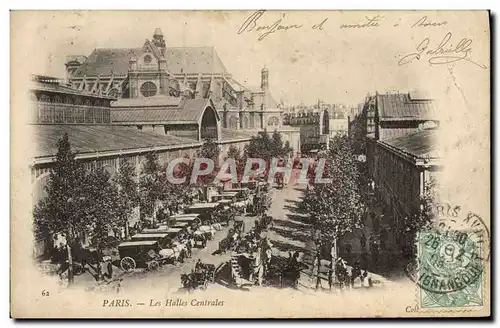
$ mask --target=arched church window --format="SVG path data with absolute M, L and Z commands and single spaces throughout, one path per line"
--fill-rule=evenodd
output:
M 146 55 L 145 57 L 144 55 L 144 63 L 146 64 L 150 64 L 152 61 L 152 57 L 150 55 Z
M 140 88 L 141 93 L 144 97 L 148 97 L 155 96 L 157 92 L 157 88 L 155 84 L 152 82 L 146 82 L 142 84 Z

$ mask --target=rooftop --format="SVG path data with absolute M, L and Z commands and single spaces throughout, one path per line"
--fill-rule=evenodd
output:
M 213 108 L 215 107 L 209 98 L 191 99 L 180 100 L 181 98 L 163 97 L 149 101 L 148 98 L 130 99 L 114 102 L 111 111 L 111 122 L 116 123 L 136 123 L 159 122 L 167 124 L 197 124 L 200 120 L 206 108 L 209 106 Z M 155 105 L 148 105 L 149 102 Z M 153 108 L 147 106 L 157 106 Z
M 214 47 L 167 47 L 164 54 L 167 64 L 167 69 L 173 74 L 193 74 L 204 73 L 227 74 L 227 71 L 222 61 L 218 55 Z M 128 74 L 129 66 L 129 60 L 132 56 L 137 58 L 144 53 L 143 48 L 98 48 L 92 52 L 81 66 L 77 69 L 73 75 L 74 77 L 93 76 L 103 75 L 103 76 Z
M 221 141 L 226 141 L 242 139 L 251 139 L 253 135 L 254 136 L 255 136 L 255 132 L 246 131 L 240 130 L 236 130 L 225 128 L 221 128 Z
M 173 147 L 200 143 L 195 140 L 168 135 L 164 135 L 152 132 L 142 131 L 134 127 L 106 125 L 55 125 L 33 125 L 33 140 L 37 141 L 34 157 L 38 158 L 55 156 L 57 152 L 57 141 L 67 132 L 72 149 L 79 154 L 113 151 L 120 151 L 140 149 L 147 149 L 152 147 L 169 146 Z
M 162 95 L 156 95 L 156 96 L 140 98 L 122 98 L 115 101 L 111 103 L 111 107 L 152 107 L 159 106 L 176 107 L 180 105 L 182 98 L 178 97 L 174 97 Z
M 89 97 L 104 99 L 116 99 L 111 97 L 95 94 L 89 93 L 91 92 L 80 91 L 70 87 L 63 84 L 61 80 L 53 77 L 34 75 L 32 79 L 30 87 L 31 90 L 40 91 L 51 92 L 60 94 L 71 95 L 79 95 Z
M 379 116 L 381 120 L 400 119 L 409 119 L 428 120 L 436 117 L 437 111 L 436 101 L 431 99 L 413 99 L 410 94 L 405 93 L 403 94 L 381 94 L 377 95 L 377 99 L 379 110 Z
M 382 144 L 386 144 L 390 147 L 401 151 L 406 154 L 410 155 L 417 158 L 440 158 L 440 149 L 436 140 L 437 136 L 437 129 L 432 129 L 430 130 L 425 130 L 406 135 L 380 141 Z

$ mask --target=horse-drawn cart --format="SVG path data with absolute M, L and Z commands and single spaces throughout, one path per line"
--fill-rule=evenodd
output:
M 215 279 L 216 269 L 214 264 L 206 264 L 200 263 L 194 271 L 190 273 L 181 275 L 181 282 L 183 287 L 189 291 L 198 289 L 205 290 L 208 288 L 208 283 L 214 283 Z
M 120 256 L 120 266 L 122 270 L 127 272 L 135 269 L 139 267 L 147 268 L 151 270 L 158 269 L 159 265 L 155 255 L 161 250 L 159 243 L 155 240 L 138 240 L 136 241 L 130 241 L 124 242 L 118 245 L 118 249 Z
M 196 230 L 193 235 L 194 245 L 196 247 L 206 248 L 207 238 L 204 232 L 200 230 Z

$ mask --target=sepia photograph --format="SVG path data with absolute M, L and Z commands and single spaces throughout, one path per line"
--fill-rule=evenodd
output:
M 490 13 L 486 11 L 292 11 L 264 10 L 234 11 L 15 11 L 10 12 L 11 60 L 11 120 L 10 315 L 14 318 L 386 318 L 489 317 L 491 313 L 490 260 L 491 249 L 490 212 Z

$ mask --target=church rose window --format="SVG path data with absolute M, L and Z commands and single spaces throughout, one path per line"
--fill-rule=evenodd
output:
M 152 59 L 150 55 L 146 55 L 144 58 L 144 63 L 147 64 L 151 63 Z
M 146 82 L 142 84 L 140 88 L 141 93 L 144 97 L 148 97 L 155 96 L 157 92 L 157 88 L 155 84 L 151 82 Z

